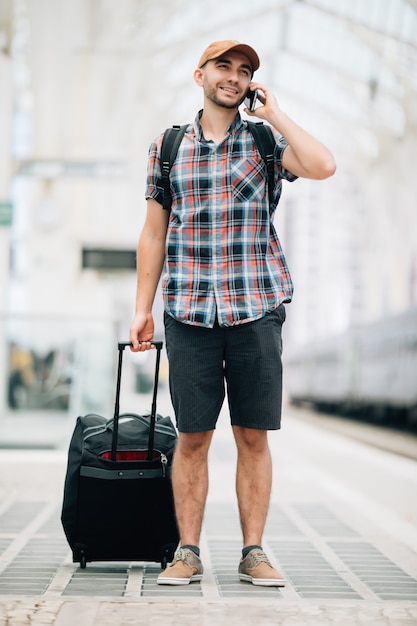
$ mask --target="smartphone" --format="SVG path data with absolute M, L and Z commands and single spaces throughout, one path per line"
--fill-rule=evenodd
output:
M 257 101 L 258 94 L 258 90 L 250 90 L 250 88 L 247 92 L 246 96 L 244 101 L 245 105 L 249 110 L 251 112 L 255 111 L 256 99 Z

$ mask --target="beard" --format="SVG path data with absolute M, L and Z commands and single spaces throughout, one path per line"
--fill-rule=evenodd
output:
M 229 110 L 236 109 L 242 104 L 245 98 L 245 95 L 241 96 L 237 102 L 233 104 L 234 103 L 228 103 L 223 101 L 217 97 L 216 89 L 212 89 L 208 91 L 206 95 L 208 99 L 218 106 Z

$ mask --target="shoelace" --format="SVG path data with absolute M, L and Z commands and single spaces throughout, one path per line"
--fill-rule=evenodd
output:
M 268 566 L 272 567 L 272 566 L 267 557 L 266 554 L 260 551 L 256 551 L 258 552 L 254 552 L 251 556 L 255 564 L 255 568 L 258 564 L 262 563 L 266 563 Z
M 179 548 L 176 554 L 172 563 L 172 565 L 177 562 L 180 561 L 187 563 L 187 559 L 189 555 L 189 551 L 188 550 L 183 548 Z

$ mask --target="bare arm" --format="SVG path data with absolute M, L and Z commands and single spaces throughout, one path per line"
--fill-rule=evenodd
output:
M 161 274 L 165 258 L 165 243 L 169 212 L 162 209 L 161 205 L 150 198 L 147 202 L 147 217 L 139 239 L 137 254 L 137 278 L 136 311 L 130 329 L 130 340 L 133 344 L 132 351 L 144 351 L 150 349 L 154 331 L 154 322 L 152 312 L 152 308 L 158 284 Z M 139 345 L 139 341 L 146 342 Z
M 246 108 L 245 111 L 250 115 L 254 115 L 270 123 L 289 143 L 283 154 L 282 164 L 285 168 L 296 176 L 314 179 L 324 179 L 334 174 L 336 166 L 333 156 L 326 146 L 325 146 L 293 121 L 281 110 L 273 93 L 266 87 L 258 83 L 251 83 L 251 88 L 260 90 L 258 97 L 263 106 L 257 107 L 255 113 L 250 113 Z

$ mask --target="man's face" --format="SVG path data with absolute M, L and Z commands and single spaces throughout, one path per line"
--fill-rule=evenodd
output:
M 252 77 L 252 69 L 249 60 L 245 55 L 235 52 L 228 52 L 218 58 L 207 62 L 202 70 L 203 74 L 203 83 L 204 93 L 207 98 L 217 105 L 224 108 L 231 109 L 237 108 L 244 100 L 248 87 Z

